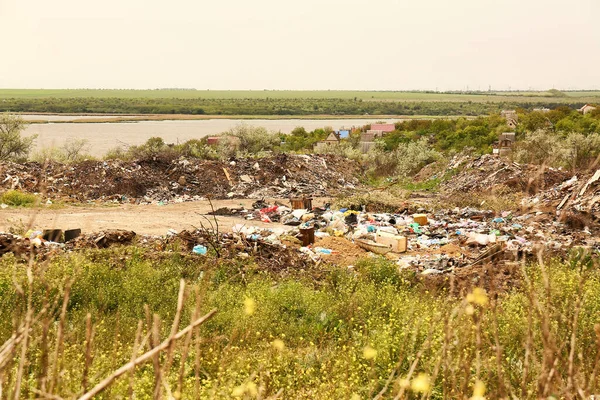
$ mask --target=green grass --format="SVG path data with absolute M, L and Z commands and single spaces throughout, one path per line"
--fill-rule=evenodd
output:
M 404 182 L 400 183 L 400 187 L 405 190 L 413 192 L 414 191 L 433 191 L 431 192 L 437 191 L 442 180 L 438 178 L 430 179 L 420 182 L 416 182 L 411 180 Z
M 61 298 L 68 281 L 72 282 L 65 315 L 63 345 L 58 348 L 57 383 L 52 393 L 66 399 L 82 393 L 82 373 L 87 367 L 90 387 L 130 360 L 138 321 L 142 321 L 142 337 L 149 333 L 153 312 L 161 319 L 160 338 L 168 337 L 175 312 L 179 282 L 183 277 L 189 286 L 182 316 L 181 327 L 189 322 L 198 297 L 202 313 L 216 307 L 218 314 L 200 328 L 185 356 L 185 339 L 176 342 L 170 363 L 165 354 L 155 361 L 160 365 L 171 365 L 163 371 L 164 384 L 184 398 L 256 398 L 259 391 L 263 399 L 282 391 L 285 399 L 334 399 L 371 398 L 384 389 L 384 398 L 394 398 L 407 382 L 407 398 L 417 398 L 416 376 L 430 378 L 427 391 L 431 399 L 470 397 L 477 381 L 485 385 L 488 398 L 546 398 L 551 394 L 565 399 L 575 392 L 566 383 L 572 377 L 576 387 L 583 389 L 592 374 L 598 349 L 594 327 L 600 317 L 600 274 L 587 256 L 579 254 L 568 263 L 551 262 L 542 269 L 534 265 L 522 267 L 530 282 L 496 298 L 471 287 L 455 297 L 426 289 L 413 274 L 399 271 L 394 263 L 378 258 L 358 262 L 354 270 L 326 267 L 320 278 L 280 278 L 253 265 L 252 261 L 237 262 L 185 257 L 176 253 L 159 257 L 135 248 L 117 248 L 56 257 L 47 264 L 34 264 L 29 274 L 25 265 L 9 256 L 0 259 L 0 344 L 8 338 L 25 313 L 27 292 L 36 311 L 58 299 L 51 315 L 34 322 L 23 375 L 22 397 L 28 397 L 43 377 L 53 378 L 54 357 L 44 362 L 44 355 L 55 351 Z M 150 398 L 156 381 L 152 363 L 138 365 L 133 376 L 133 390 L 137 398 Z M 4 391 L 12 392 L 19 365 L 20 347 L 5 370 L 0 369 Z M 102 398 L 127 397 L 130 375 L 124 375 L 109 387 Z M 89 312 L 94 329 L 90 362 L 86 364 L 86 316 Z M 568 360 L 572 344 L 575 356 L 571 373 Z M 597 385 L 584 390 L 587 395 L 597 392 Z M 28 273 L 34 281 L 28 286 Z
M 274 91 L 206 90 L 130 90 L 68 89 L 0 89 L 0 99 L 16 98 L 21 99 L 66 98 L 121 98 L 125 99 L 142 98 L 152 99 L 167 98 L 192 99 L 356 99 L 372 101 L 413 101 L 452 102 L 545 102 L 559 103 L 576 101 L 587 102 L 600 102 L 600 91 L 589 91 L 565 92 L 566 97 L 553 97 L 547 92 L 494 92 L 444 93 L 405 91 Z

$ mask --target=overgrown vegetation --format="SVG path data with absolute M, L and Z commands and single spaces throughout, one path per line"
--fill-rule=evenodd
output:
M 55 147 L 55 146 L 42 149 L 34 153 L 30 157 L 31 160 L 41 163 L 49 162 L 49 161 L 66 163 L 77 162 L 89 159 L 93 159 L 93 157 L 88 154 L 90 150 L 89 143 L 86 139 L 71 139 L 62 146 L 60 147 Z
M 18 206 L 16 207 L 25 206 L 30 206 L 35 205 L 39 203 L 38 197 L 34 195 L 29 193 L 25 193 L 18 190 L 9 190 L 0 195 L 0 203 L 5 204 L 11 206 Z
M 546 398 L 550 396 L 569 398 L 579 393 L 588 397 L 599 389 L 596 372 L 600 350 L 598 331 L 600 276 L 590 256 L 579 252 L 568 262 L 523 266 L 523 286 L 503 295 L 470 287 L 457 297 L 427 291 L 409 274 L 399 272 L 394 263 L 378 258 L 356 264 L 356 273 L 333 268 L 320 281 L 280 279 L 252 268 L 252 262 L 225 261 L 215 265 L 210 259 L 198 258 L 192 260 L 173 254 L 156 260 L 134 247 L 58 257 L 47 263 L 26 265 L 6 256 L 0 260 L 0 338 L 8 344 L 15 329 L 32 329 L 28 340 L 22 337 L 0 353 L 0 380 L 4 393 L 10 397 L 46 396 L 78 397 L 133 359 L 214 307 L 218 313 L 191 334 L 173 342 L 162 353 L 107 384 L 102 396 L 109 398 L 171 393 L 174 398 L 264 398 L 278 394 L 286 398 L 435 398 Z M 178 301 L 181 277 L 187 282 L 185 296 Z M 181 313 L 176 315 L 177 303 L 182 304 Z

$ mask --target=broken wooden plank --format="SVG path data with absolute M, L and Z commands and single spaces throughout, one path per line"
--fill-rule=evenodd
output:
M 223 167 L 223 170 L 226 177 L 230 185 L 232 184 L 231 179 L 229 174 L 226 168 Z
M 590 185 L 600 179 L 600 169 L 598 170 L 597 170 L 593 176 L 589 179 L 581 190 L 579 194 L 579 196 L 583 196 L 587 190 Z
M 568 193 L 563 199 L 559 205 L 557 206 L 557 210 L 560 210 L 564 205 L 567 201 L 568 199 L 571 195 L 571 193 Z

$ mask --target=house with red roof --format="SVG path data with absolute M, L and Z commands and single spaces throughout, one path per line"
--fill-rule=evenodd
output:
M 384 134 L 387 133 L 391 132 L 395 130 L 395 125 L 393 124 L 371 124 L 371 130 L 376 131 L 380 131 L 384 133 Z

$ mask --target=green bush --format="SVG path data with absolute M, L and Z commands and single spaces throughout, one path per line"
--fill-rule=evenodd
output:
M 94 158 L 88 154 L 90 148 L 88 140 L 84 139 L 73 139 L 66 142 L 62 147 L 57 147 L 53 146 L 44 148 L 36 152 L 30 156 L 30 160 L 40 163 L 53 162 L 69 163 L 92 159 Z
M 420 140 L 399 144 L 393 151 L 385 151 L 383 142 L 378 142 L 377 147 L 367 154 L 367 162 L 370 169 L 370 173 L 375 176 L 388 176 L 393 175 L 403 177 L 412 176 L 422 169 L 421 168 L 430 163 L 442 158 L 442 154 L 432 148 L 427 139 L 421 138 Z
M 38 197 L 32 194 L 26 193 L 16 190 L 10 190 L 2 194 L 0 198 L 0 202 L 6 204 L 10 206 L 18 206 L 16 207 L 25 206 L 31 206 L 37 204 L 39 201 Z
M 228 131 L 225 135 L 230 136 L 238 140 L 237 148 L 239 152 L 249 154 L 257 154 L 261 152 L 276 150 L 281 144 L 281 140 L 279 134 L 275 132 L 269 132 L 266 128 L 260 127 L 252 127 L 245 124 L 241 124 Z
M 513 154 L 513 159 L 520 163 L 542 164 L 557 167 L 564 167 L 574 171 L 581 169 L 586 169 L 594 165 L 600 155 L 600 133 L 585 134 L 574 132 L 560 134 L 541 129 L 534 132 L 525 134 L 523 138 L 516 143 Z

